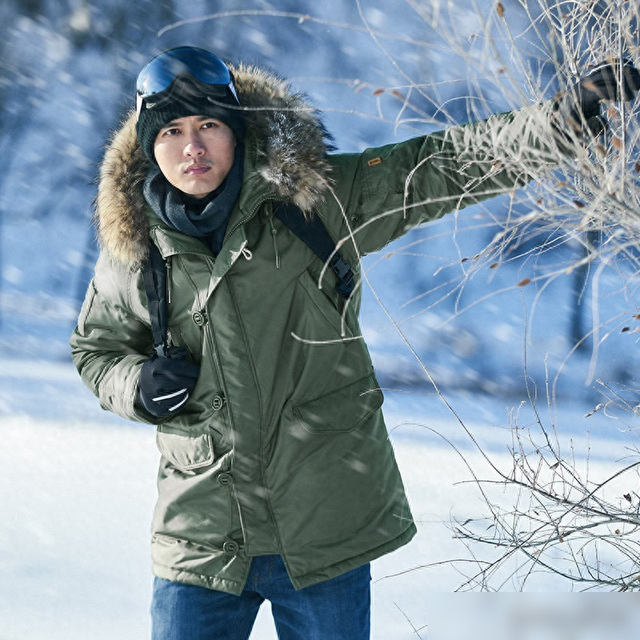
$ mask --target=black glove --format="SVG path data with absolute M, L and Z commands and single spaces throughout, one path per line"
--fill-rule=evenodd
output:
M 198 365 L 186 360 L 187 353 L 184 349 L 173 347 L 167 351 L 167 357 L 159 357 L 155 355 L 143 364 L 140 375 L 138 386 L 138 401 L 146 411 L 156 417 L 162 418 L 177 413 L 184 405 L 197 381 L 200 369 Z
M 569 115 L 579 131 L 582 127 L 582 123 L 586 121 L 592 133 L 599 133 L 604 127 L 604 122 L 600 115 L 600 102 L 624 102 L 633 100 L 640 86 L 640 72 L 628 58 L 601 63 L 580 79 L 576 86 L 568 92 L 566 99 L 570 102 Z M 622 86 L 620 82 L 620 62 L 622 62 Z

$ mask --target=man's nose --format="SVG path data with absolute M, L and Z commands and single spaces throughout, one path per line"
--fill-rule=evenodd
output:
M 184 154 L 191 157 L 196 156 L 202 156 L 205 152 L 205 148 L 200 137 L 197 133 L 190 134 L 186 145 L 184 150 Z

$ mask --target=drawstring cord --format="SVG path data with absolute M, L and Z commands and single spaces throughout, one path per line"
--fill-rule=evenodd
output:
M 273 223 L 273 219 L 272 216 L 269 216 L 269 220 L 271 228 L 271 233 L 272 237 L 275 256 L 275 261 L 276 269 L 280 269 L 281 262 L 278 250 L 277 237 L 278 232 L 277 229 Z
M 166 288 L 167 304 L 171 304 L 172 300 L 172 287 L 171 283 L 172 275 L 172 268 L 173 264 L 171 259 L 169 256 L 165 261 L 167 277 Z

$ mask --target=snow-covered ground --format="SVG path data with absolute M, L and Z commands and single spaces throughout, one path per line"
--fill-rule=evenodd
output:
M 152 428 L 126 422 L 100 410 L 95 399 L 82 385 L 71 363 L 0 361 L 0 576 L 0 640 L 140 640 L 149 637 L 149 602 L 152 582 L 149 554 L 149 525 L 155 497 L 155 476 L 158 457 Z M 397 398 L 391 393 L 386 416 L 420 532 L 411 544 L 373 564 L 373 640 L 463 638 L 449 634 L 466 619 L 482 619 L 500 602 L 500 616 L 492 616 L 493 639 L 500 637 L 499 630 L 515 623 L 532 606 L 521 608 L 506 595 L 486 601 L 481 594 L 446 595 L 465 581 L 459 566 L 448 561 L 468 555 L 460 541 L 452 538 L 451 520 L 484 514 L 483 504 L 470 480 L 465 461 L 481 470 L 483 464 L 456 420 L 436 396 Z M 590 472 L 594 477 L 614 470 L 629 439 L 597 415 L 585 419 L 586 406 L 564 407 L 557 421 L 566 425 L 577 455 L 588 450 L 584 430 L 590 429 Z M 446 398 L 496 462 L 508 466 L 510 437 L 505 418 L 509 409 L 503 400 L 476 396 Z M 263 606 L 251 640 L 270 640 L 276 637 L 267 607 Z M 562 608 L 565 618 L 573 611 L 580 620 L 586 601 L 567 600 Z M 614 619 L 628 626 L 637 603 Z M 536 577 L 537 588 L 554 587 L 550 577 Z M 621 626 L 615 640 L 631 638 Z M 463 459 L 441 436 L 453 443 L 465 455 Z M 576 632 L 575 638 L 605 638 Z

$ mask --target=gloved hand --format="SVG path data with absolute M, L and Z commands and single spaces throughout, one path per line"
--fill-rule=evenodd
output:
M 640 87 L 640 72 L 628 58 L 608 62 L 604 62 L 595 67 L 574 86 L 565 97 L 570 104 L 569 115 L 578 130 L 582 129 L 582 123 L 586 121 L 593 134 L 598 133 L 604 128 L 604 122 L 600 115 L 600 102 L 609 102 L 632 101 Z M 622 85 L 620 82 L 621 78 L 620 67 L 622 62 Z
M 188 399 L 190 392 L 196 384 L 199 375 L 200 367 L 186 359 L 187 353 L 185 349 L 173 347 L 167 351 L 167 357 L 159 357 L 155 355 L 143 364 L 140 375 L 138 386 L 138 400 L 142 407 L 149 413 L 156 417 L 162 418 L 177 413 L 184 405 Z

